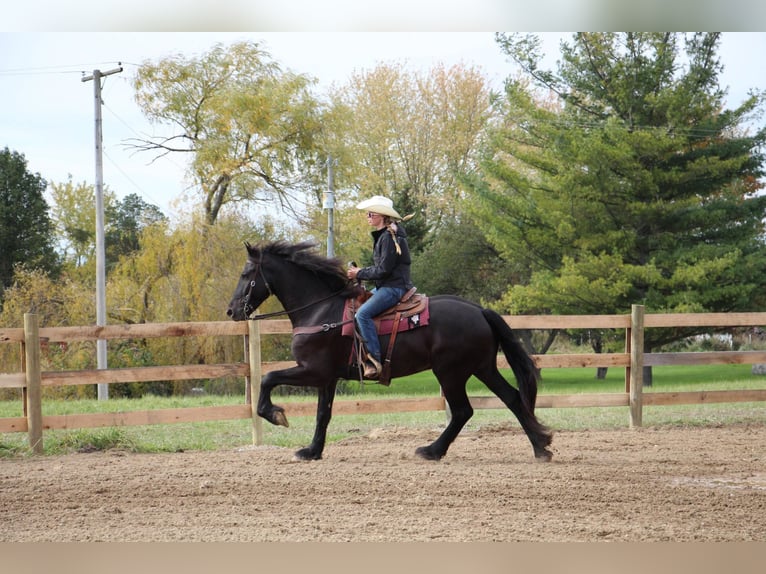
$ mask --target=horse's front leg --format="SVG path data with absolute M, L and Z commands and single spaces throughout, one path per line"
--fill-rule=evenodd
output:
M 267 373 L 262 379 L 257 408 L 258 415 L 275 425 L 290 427 L 282 407 L 273 404 L 271 398 L 272 391 L 275 387 L 283 385 L 319 387 L 328 378 L 299 365 L 286 369 Z
M 282 407 L 273 404 L 271 398 L 271 393 L 274 388 L 280 384 L 284 384 L 282 380 L 282 374 L 299 368 L 299 367 L 288 369 L 284 371 L 273 371 L 265 375 L 262 380 L 257 406 L 257 414 L 272 424 L 281 426 L 290 427 Z
M 262 380 L 261 387 L 257 408 L 258 415 L 275 425 L 288 427 L 289 424 L 283 408 L 272 403 L 271 396 L 272 390 L 278 385 L 309 386 L 318 388 L 318 400 L 317 417 L 314 438 L 310 445 L 296 453 L 296 458 L 302 460 L 317 460 L 321 458 L 326 438 L 326 432 L 331 418 L 332 406 L 336 391 L 337 379 L 325 373 L 320 373 L 301 366 L 297 366 L 288 369 L 267 373 Z
M 326 432 L 332 416 L 332 410 L 337 384 L 337 380 L 333 380 L 328 384 L 318 388 L 318 398 L 316 422 L 315 430 L 313 439 L 310 445 L 295 452 L 295 458 L 299 460 L 317 460 L 321 459 L 326 439 Z

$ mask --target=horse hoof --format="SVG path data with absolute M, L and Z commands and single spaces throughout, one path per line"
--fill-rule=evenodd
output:
M 535 457 L 538 462 L 549 462 L 553 459 L 553 455 L 548 449 L 543 449 L 535 452 Z
M 289 423 L 283 410 L 279 409 L 280 410 L 275 410 L 273 417 L 274 417 L 274 424 L 280 426 L 289 427 Z
M 304 448 L 295 452 L 294 455 L 293 460 L 298 461 L 308 461 L 319 460 L 322 458 L 321 453 L 317 454 L 313 453 L 309 448 Z
M 443 457 L 438 455 L 431 451 L 429 447 L 420 447 L 416 449 L 415 454 L 419 457 L 426 460 L 434 461 L 438 461 Z

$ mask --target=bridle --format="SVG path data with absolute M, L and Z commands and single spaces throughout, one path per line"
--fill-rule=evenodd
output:
M 250 282 L 247 290 L 243 298 L 244 299 L 243 310 L 245 316 L 249 318 L 250 316 L 257 308 L 252 306 L 250 302 L 253 290 L 256 284 L 259 272 L 261 276 L 268 292 L 268 296 L 272 296 L 273 292 L 267 279 L 262 269 L 263 255 L 261 252 L 261 258 L 257 265 L 254 278 Z M 269 315 L 276 316 L 282 314 L 282 312 L 269 314 Z M 266 315 L 259 315 L 258 318 L 264 318 Z
M 251 314 L 258 308 L 253 306 L 250 302 L 253 290 L 257 282 L 259 273 L 268 292 L 268 296 L 275 295 L 263 271 L 263 253 L 261 253 L 261 257 L 256 266 L 253 279 L 251 279 L 247 290 L 244 296 L 243 312 L 248 319 L 255 320 L 260 320 L 285 315 L 306 309 L 312 306 L 336 297 L 346 290 L 347 286 L 342 287 L 341 289 L 322 298 L 308 303 L 293 309 L 260 314 L 251 317 Z

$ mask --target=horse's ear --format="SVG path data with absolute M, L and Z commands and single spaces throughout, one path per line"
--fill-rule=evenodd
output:
M 249 254 L 252 255 L 256 249 L 255 247 L 251 245 L 248 241 L 245 241 L 244 244 Z

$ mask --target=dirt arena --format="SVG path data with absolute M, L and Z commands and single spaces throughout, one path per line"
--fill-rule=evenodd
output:
M 218 451 L 144 455 L 116 451 L 59 456 L 0 459 L 0 541 L 523 541 L 766 541 L 766 424 L 727 427 L 558 432 L 553 440 L 554 462 L 535 463 L 529 444 L 517 428 L 497 425 L 461 434 L 443 461 L 435 463 L 415 458 L 414 449 L 434 439 L 439 429 L 384 429 L 329 445 L 321 462 L 293 462 L 291 449 L 263 446 Z

